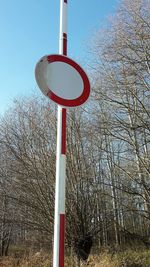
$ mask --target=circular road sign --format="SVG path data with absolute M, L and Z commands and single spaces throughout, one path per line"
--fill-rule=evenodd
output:
M 37 63 L 35 71 L 35 75 L 37 83 L 44 95 L 48 96 L 51 100 L 60 105 L 67 107 L 73 107 L 82 105 L 88 98 L 90 93 L 90 83 L 86 73 L 84 71 L 76 62 L 69 58 L 65 56 L 61 55 L 49 55 L 41 58 L 39 62 Z

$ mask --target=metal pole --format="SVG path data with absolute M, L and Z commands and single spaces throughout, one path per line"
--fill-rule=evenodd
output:
M 56 166 L 56 180 L 55 203 L 55 210 L 54 233 L 54 241 L 53 262 L 53 267 L 64 267 L 64 255 L 65 233 L 65 191 L 66 169 L 66 109 L 61 107 L 62 106 L 58 106 L 58 110 L 57 133 L 57 143 Z M 59 49 L 59 53 L 63 55 L 67 55 L 67 0 L 60 0 L 60 30 Z

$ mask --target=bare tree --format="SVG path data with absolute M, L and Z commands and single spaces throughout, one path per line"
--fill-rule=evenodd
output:
M 150 161 L 150 148 L 149 144 L 150 138 L 150 118 L 149 114 L 150 108 L 149 103 L 150 85 L 149 87 L 150 69 L 150 16 L 149 12 L 150 8 L 150 2 L 142 0 L 132 1 L 126 0 L 121 3 L 115 16 L 110 23 L 110 27 L 98 33 L 94 40 L 93 51 L 95 55 L 94 76 L 95 82 L 94 98 L 97 102 L 96 109 L 94 113 L 99 127 L 96 127 L 96 135 L 99 131 L 105 136 L 107 161 L 110 174 L 110 183 L 112 190 L 112 199 L 114 214 L 115 232 L 121 232 L 122 236 L 122 228 L 127 229 L 131 232 L 137 232 L 144 236 L 149 235 L 149 223 L 150 183 L 150 171 L 149 167 Z M 118 239 L 116 234 L 116 243 Z M 103 132 L 99 128 L 104 129 Z

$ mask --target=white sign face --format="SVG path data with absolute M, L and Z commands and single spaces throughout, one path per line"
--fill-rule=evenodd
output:
M 49 88 L 53 88 L 53 92 L 60 97 L 64 99 L 75 99 L 79 97 L 83 92 L 84 86 L 83 81 L 77 70 L 76 70 L 71 66 L 64 62 L 54 62 L 48 65 L 45 77 Z M 53 77 L 57 77 L 57 79 L 55 78 Z
M 65 56 L 61 55 L 50 55 L 44 57 L 37 63 L 35 72 L 36 80 L 42 92 L 57 104 L 68 107 L 72 107 L 81 105 L 88 99 L 90 92 L 90 84 L 87 75 L 79 65 L 71 59 Z

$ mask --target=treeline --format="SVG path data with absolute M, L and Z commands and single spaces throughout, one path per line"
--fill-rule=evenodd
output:
M 150 2 L 146 0 L 124 0 L 120 5 L 116 14 L 107 27 L 98 33 L 95 37 L 92 48 L 93 60 L 91 64 L 93 71 L 92 76 L 93 82 L 91 100 L 84 107 L 67 111 L 67 162 L 66 203 L 66 249 L 74 251 L 81 259 L 86 259 L 92 245 L 99 248 L 103 246 L 123 246 L 135 240 L 149 246 L 150 242 L 150 100 Z M 16 244 L 41 248 L 47 247 L 52 249 L 53 239 L 54 209 L 55 181 L 56 130 L 57 112 L 53 104 L 44 99 L 33 98 L 16 101 L 11 111 L 1 118 L 0 125 L 0 255 L 7 255 L 9 246 Z

